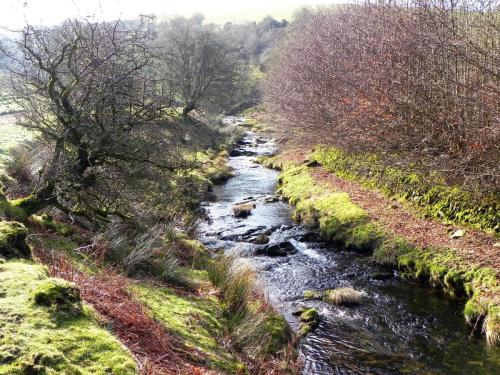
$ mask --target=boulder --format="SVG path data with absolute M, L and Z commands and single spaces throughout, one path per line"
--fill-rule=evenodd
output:
M 61 279 L 49 278 L 39 284 L 31 293 L 30 297 L 34 304 L 41 306 L 49 307 L 55 310 L 59 310 L 80 312 L 82 307 L 81 302 L 80 290 L 73 284 Z
M 11 258 L 31 258 L 31 252 L 26 242 L 26 237 L 28 233 L 27 228 L 23 224 L 16 222 L 2 221 L 0 224 L 0 255 L 8 259 Z
M 298 240 L 298 241 L 303 242 L 321 242 L 322 239 L 320 233 L 316 232 L 307 232 L 299 237 Z
M 280 200 L 279 197 L 275 196 L 273 196 L 265 198 L 265 203 L 274 203 L 279 201 Z
M 265 255 L 274 257 L 275 256 L 285 256 L 296 253 L 297 251 L 293 244 L 288 241 L 281 242 L 268 245 L 256 251 L 256 255 Z
M 301 324 L 298 332 L 300 336 L 304 336 L 312 331 L 318 327 L 320 323 L 320 318 L 319 314 L 317 310 L 313 308 L 308 308 L 304 307 L 292 313 L 293 315 L 297 316 Z
M 387 280 L 393 278 L 393 273 L 389 272 L 380 272 L 376 271 L 378 272 L 373 272 L 370 276 L 371 279 L 373 280 L 377 280 L 382 281 Z
M 270 240 L 268 236 L 264 234 L 259 234 L 258 236 L 254 238 L 251 242 L 255 244 L 262 245 L 268 244 Z

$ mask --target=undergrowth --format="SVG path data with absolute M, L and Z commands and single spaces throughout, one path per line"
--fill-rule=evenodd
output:
M 427 216 L 446 221 L 470 225 L 474 227 L 492 232 L 498 235 L 500 230 L 500 201 L 497 193 L 492 192 L 488 193 L 477 191 L 467 191 L 458 186 L 449 186 L 441 175 L 437 173 L 424 173 L 417 170 L 406 170 L 399 168 L 385 165 L 376 155 L 366 154 L 351 155 L 336 149 L 324 147 L 319 147 L 311 154 L 311 159 L 317 161 L 327 170 L 343 178 L 362 182 L 365 186 L 379 189 L 388 196 L 395 197 L 419 206 Z
M 236 347 L 252 360 L 248 363 L 252 374 L 267 373 L 272 370 L 276 373 L 296 373 L 299 368 L 295 358 L 292 336 L 290 329 L 285 319 L 275 311 L 266 301 L 263 295 L 258 291 L 255 272 L 247 265 L 230 256 L 220 255 L 211 260 L 207 268 L 207 275 L 213 285 L 220 289 L 224 309 L 224 313 L 232 340 Z

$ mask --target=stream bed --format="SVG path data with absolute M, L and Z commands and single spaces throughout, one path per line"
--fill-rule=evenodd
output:
M 254 163 L 255 157 L 275 153 L 275 145 L 271 140 L 249 131 L 239 146 L 232 152 L 229 161 L 236 175 L 224 184 L 214 187 L 215 202 L 204 202 L 208 219 L 199 225 L 200 240 L 209 248 L 237 254 L 252 264 L 272 305 L 286 318 L 293 329 L 298 328 L 298 320 L 291 313 L 304 306 L 317 308 L 322 320 L 318 328 L 301 340 L 299 350 L 304 363 L 303 374 L 430 374 L 484 375 L 500 374 L 500 349 L 488 348 L 483 337 L 473 336 L 463 317 L 463 301 L 446 298 L 438 291 L 404 281 L 394 272 L 390 274 L 373 264 L 370 256 L 359 254 L 321 242 L 317 234 L 292 221 L 290 205 L 276 198 L 275 193 L 279 173 Z M 364 301 L 357 307 L 336 306 L 322 301 L 307 301 L 302 297 L 305 290 L 323 290 L 348 286 L 365 293 Z M 282 256 L 256 255 L 263 246 L 250 243 L 262 232 L 269 236 L 271 244 L 292 243 L 294 251 Z M 233 217 L 232 206 L 240 202 L 252 202 L 256 207 L 246 219 Z M 243 118 L 226 118 L 226 122 L 239 124 Z M 385 275 L 380 281 L 381 270 Z

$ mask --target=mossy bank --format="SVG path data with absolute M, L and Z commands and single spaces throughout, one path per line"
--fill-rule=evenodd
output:
M 81 302 L 77 287 L 58 279 L 50 278 L 45 268 L 29 260 L 9 260 L 0 262 L 0 327 L 2 333 L 0 337 L 0 374 L 10 375 L 41 374 L 108 374 L 131 375 L 137 373 L 136 363 L 130 352 L 104 327 L 99 324 L 91 307 Z
M 373 260 L 378 263 L 398 268 L 402 277 L 409 279 L 421 280 L 454 296 L 467 299 L 464 315 L 468 322 L 477 330 L 485 333 L 488 343 L 493 346 L 499 346 L 500 318 L 499 312 L 500 300 L 500 289 L 495 269 L 478 266 L 463 258 L 451 249 L 441 248 L 425 248 L 414 245 L 410 239 L 393 231 L 372 218 L 365 210 L 352 201 L 348 193 L 336 190 L 332 184 L 316 179 L 313 174 L 313 169 L 317 169 L 329 154 L 320 149 L 305 162 L 291 162 L 279 156 L 261 161 L 269 167 L 282 169 L 279 192 L 295 206 L 293 217 L 311 228 L 318 228 L 325 239 L 342 245 L 349 249 L 373 255 Z M 469 221 L 472 225 L 487 226 L 491 230 L 496 230 L 490 215 L 490 210 L 486 209 L 484 217 L 470 214 Z M 404 178 L 400 176 L 403 180 L 392 191 L 402 191 L 404 184 Z M 348 165 L 340 176 L 349 174 L 353 178 Z M 326 167 L 327 172 L 332 172 L 333 168 Z M 369 184 L 373 189 L 375 181 Z M 446 207 L 454 207 L 452 202 Z M 433 211 L 436 207 L 427 209 Z M 446 201 L 451 198 L 445 196 Z M 449 212 L 450 221 L 452 216 Z

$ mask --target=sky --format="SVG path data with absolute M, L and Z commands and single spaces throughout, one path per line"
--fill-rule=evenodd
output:
M 248 0 L 244 1 L 218 0 L 212 1 L 192 0 L 59 0 L 0 0 L 0 27 L 15 29 L 21 27 L 27 23 L 52 25 L 60 22 L 66 18 L 93 16 L 103 20 L 107 20 L 119 18 L 128 19 L 134 18 L 141 14 L 155 14 L 160 18 L 176 15 L 190 16 L 195 13 L 201 13 L 205 15 L 207 20 L 213 22 L 256 20 L 270 14 L 278 18 L 288 17 L 293 13 L 293 9 L 298 8 L 302 5 L 329 4 L 345 2 L 347 0 Z

